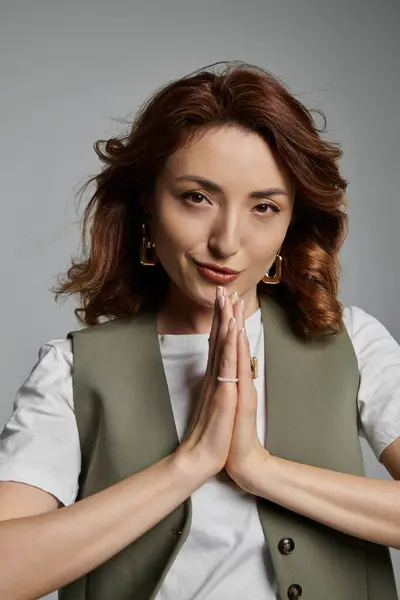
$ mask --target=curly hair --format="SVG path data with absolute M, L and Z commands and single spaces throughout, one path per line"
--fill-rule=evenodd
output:
M 258 293 L 274 296 L 285 309 L 292 328 L 299 336 L 310 340 L 337 333 L 343 329 L 342 306 L 337 298 L 340 269 L 338 255 L 347 233 L 347 221 L 345 197 L 347 182 L 340 174 L 338 161 L 342 154 L 339 144 L 324 140 L 321 134 L 326 132 L 326 118 L 320 110 L 311 111 L 298 101 L 281 80 L 264 69 L 241 62 L 224 62 L 211 65 L 172 82 L 157 91 L 140 109 L 126 134 L 95 142 L 94 149 L 104 165 L 99 173 L 85 182 L 82 192 L 94 183 L 95 188 L 84 211 L 82 222 L 82 257 L 72 260 L 71 266 L 54 291 L 57 299 L 61 294 L 79 294 L 81 306 L 74 311 L 80 323 L 91 326 L 99 323 L 101 318 L 110 319 L 129 317 L 142 308 L 158 306 L 168 288 L 169 278 L 161 264 L 149 269 L 140 265 L 139 254 L 142 223 L 146 221 L 149 203 L 157 179 L 170 155 L 187 144 L 199 131 L 216 126 L 231 125 L 259 134 L 280 157 L 287 168 L 295 184 L 295 193 L 293 217 L 282 248 L 283 270 L 281 284 L 273 286 L 258 283 Z M 313 111 L 322 116 L 323 126 L 319 129 L 312 115 Z

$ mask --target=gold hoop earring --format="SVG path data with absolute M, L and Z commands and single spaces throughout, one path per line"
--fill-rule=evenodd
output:
M 155 266 L 157 263 L 157 258 L 154 251 L 155 244 L 148 239 L 146 235 L 146 228 L 144 223 L 142 223 L 142 232 L 140 250 L 140 263 L 144 266 Z M 149 250 L 152 251 L 152 257 L 148 257 Z
M 266 273 L 262 279 L 262 282 L 266 284 L 276 284 L 280 283 L 282 274 L 282 264 L 283 260 L 279 253 L 281 249 L 279 249 L 277 255 L 276 253 L 275 262 L 275 274 L 273 277 L 269 277 L 268 272 Z

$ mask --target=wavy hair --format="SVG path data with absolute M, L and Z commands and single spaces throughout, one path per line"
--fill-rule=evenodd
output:
M 282 247 L 283 269 L 281 284 L 273 286 L 258 283 L 258 293 L 273 295 L 285 309 L 292 328 L 301 337 L 309 339 L 337 333 L 343 329 L 342 306 L 337 298 L 340 269 L 338 255 L 347 233 L 347 221 L 345 197 L 347 183 L 340 173 L 338 161 L 342 154 L 339 144 L 328 141 L 320 135 L 326 132 L 326 120 L 323 112 L 309 110 L 292 94 L 281 80 L 264 69 L 241 62 L 223 63 L 211 65 L 166 85 L 155 93 L 139 110 L 127 133 L 107 140 L 99 140 L 94 145 L 95 152 L 104 164 L 101 172 L 87 180 L 82 188 L 82 192 L 94 184 L 94 190 L 84 211 L 82 222 L 82 257 L 74 259 L 64 277 L 53 290 L 57 299 L 64 294 L 79 294 L 81 304 L 74 312 L 81 323 L 91 326 L 105 320 L 128 317 L 145 307 L 156 307 L 163 299 L 170 279 L 160 263 L 151 268 L 142 266 L 139 259 L 141 224 L 146 221 L 149 203 L 157 179 L 170 155 L 187 143 L 198 131 L 215 126 L 232 125 L 259 134 L 281 158 L 294 181 L 295 191 L 293 218 Z M 314 111 L 323 117 L 323 125 L 319 129 L 312 115 Z

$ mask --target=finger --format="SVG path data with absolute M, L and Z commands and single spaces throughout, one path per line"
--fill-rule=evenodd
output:
M 225 289 L 221 286 L 216 287 L 216 292 L 214 306 L 213 320 L 209 338 L 210 349 L 212 349 L 215 345 L 218 333 L 218 328 L 220 320 L 221 314 L 221 305 L 219 299 L 220 297 L 225 295 Z
M 245 325 L 243 307 L 243 300 L 241 300 L 237 295 L 237 300 L 234 305 L 233 308 L 234 316 L 236 318 L 238 333 Z
M 224 444 L 225 450 L 225 455 L 219 467 L 219 471 L 226 462 L 226 457 L 230 446 L 235 419 L 238 394 L 237 393 L 237 384 L 228 382 L 219 382 L 216 378 L 216 387 L 210 406 L 212 410 L 208 412 L 207 427 L 207 431 L 212 441 Z M 229 325 L 217 374 L 221 377 L 236 379 L 237 370 L 237 328 L 235 320 L 232 318 Z
M 239 396 L 243 399 L 244 403 L 250 403 L 251 398 L 254 393 L 255 389 L 253 382 L 251 367 L 251 356 L 250 347 L 245 328 L 243 328 L 238 333 L 237 353 L 238 371 L 238 379 L 239 377 L 238 388 Z
M 216 345 L 215 352 L 214 367 L 212 371 L 212 377 L 214 381 L 218 373 L 221 359 L 225 344 L 227 334 L 228 330 L 229 321 L 233 314 L 231 298 L 229 296 L 225 296 L 223 306 L 221 313 L 221 317 L 219 325 L 218 333 L 218 337 Z
M 237 376 L 237 326 L 235 318 L 231 317 L 228 324 L 228 328 L 219 364 L 217 375 L 223 378 L 231 378 L 235 379 Z M 217 387 L 221 388 L 221 386 L 230 385 L 235 385 L 231 383 L 219 382 L 217 379 Z
M 219 372 L 221 356 L 226 343 L 229 321 L 229 306 L 227 309 L 227 297 L 222 294 L 218 297 L 219 311 L 220 315 L 217 323 L 215 327 L 217 331 L 215 343 L 215 351 L 210 347 L 209 352 L 208 371 L 203 381 L 202 394 L 205 400 L 202 405 L 198 404 L 195 410 L 195 420 L 203 421 L 206 417 L 208 404 L 214 394 L 215 394 L 218 381 L 216 379 Z M 235 346 L 233 350 L 235 354 L 235 364 L 236 366 L 237 342 L 237 337 L 236 337 Z
M 215 357 L 215 351 L 217 343 L 222 311 L 221 306 L 221 302 L 219 298 L 224 296 L 225 289 L 219 285 L 216 290 L 216 295 L 214 305 L 214 310 L 212 326 L 209 338 L 209 349 L 207 365 L 205 377 L 209 378 L 213 370 L 214 361 Z
M 201 402 L 197 402 L 192 414 L 188 430 L 188 434 L 194 429 L 201 418 L 205 408 L 205 406 L 214 388 L 214 385 L 212 381 L 215 358 L 215 350 L 218 338 L 218 334 L 222 312 L 221 307 L 224 303 L 220 301 L 225 291 L 223 287 L 219 286 L 216 289 L 214 307 L 213 320 L 209 340 L 209 349 L 206 369 L 201 388 L 200 397 L 204 400 Z

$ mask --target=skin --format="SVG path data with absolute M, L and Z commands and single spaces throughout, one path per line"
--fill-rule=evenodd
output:
M 294 194 L 289 175 L 263 139 L 254 133 L 230 127 L 212 129 L 171 156 L 156 186 L 151 228 L 157 255 L 171 279 L 170 293 L 159 315 L 158 324 L 160 333 L 208 333 L 211 328 L 216 285 L 203 279 L 192 261 L 215 264 L 241 272 L 237 280 L 225 286 L 227 295 L 236 291 L 244 301 L 246 317 L 258 309 L 257 285 L 273 263 L 277 252 L 282 245 L 292 217 Z M 222 191 L 211 191 L 205 186 L 182 178 L 194 175 L 218 184 Z M 280 188 L 283 193 L 265 195 L 260 198 L 251 198 L 252 192 Z

